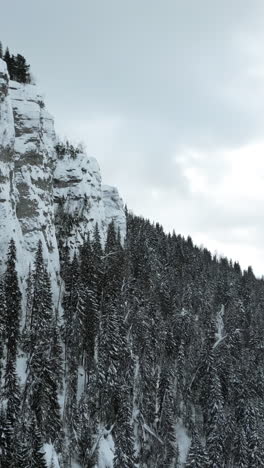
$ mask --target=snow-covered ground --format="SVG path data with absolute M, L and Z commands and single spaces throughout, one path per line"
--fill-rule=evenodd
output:
M 57 454 L 52 444 L 44 444 L 44 450 L 45 458 L 48 468 L 50 468 L 52 465 L 52 468 L 60 468 L 60 466 Z M 53 466 L 52 464 L 53 462 Z
M 220 310 L 218 311 L 216 319 L 216 330 L 215 336 L 216 340 L 213 347 L 217 347 L 220 342 L 225 338 L 224 333 L 224 320 L 223 322 L 224 314 L 224 305 L 222 305 Z
M 179 420 L 175 428 L 176 434 L 176 438 L 179 450 L 179 461 L 182 465 L 183 466 L 186 461 L 188 454 L 189 449 L 191 444 L 191 440 L 189 436 L 187 435 L 187 431 L 183 424 L 181 420 Z
M 98 468 L 113 468 L 114 450 L 114 442 L 112 437 L 110 433 L 109 435 L 101 437 L 99 444 Z

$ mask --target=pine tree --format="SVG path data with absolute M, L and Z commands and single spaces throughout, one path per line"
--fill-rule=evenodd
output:
M 210 388 L 209 397 L 207 405 L 207 445 L 209 454 L 209 458 L 212 468 L 217 468 L 224 464 L 224 423 L 225 419 L 224 414 L 223 399 L 221 385 L 219 377 L 216 369 L 212 367 L 210 375 Z
M 241 426 L 235 435 L 232 452 L 233 452 L 233 464 L 234 468 L 247 468 L 249 465 L 249 450 L 245 432 L 243 427 Z
M 100 306 L 102 297 L 103 267 L 103 253 L 100 233 L 99 230 L 98 223 L 96 223 L 93 235 L 92 244 L 93 257 L 94 269 L 94 278 L 95 282 L 97 299 L 98 303 L 98 307 Z
M 17 55 L 14 60 L 15 74 L 15 80 L 21 83 L 26 83 L 30 82 L 29 71 L 29 66 L 26 62 L 26 60 L 21 54 L 17 54 Z
M 30 66 L 26 63 L 26 59 L 20 54 L 14 55 L 11 56 L 8 47 L 6 50 L 3 58 L 7 65 L 8 70 L 11 81 L 12 79 L 21 83 L 30 83 L 31 80 L 29 70 Z
M 27 430 L 27 445 L 24 451 L 24 468 L 48 468 L 45 459 L 43 449 L 43 445 L 40 432 L 38 428 L 36 420 L 32 414 L 32 418 L 30 422 L 29 426 Z
M 120 401 L 118 415 L 117 413 L 116 428 L 115 451 L 114 464 L 114 468 L 134 468 L 138 465 L 135 464 L 134 447 L 134 443 L 135 445 L 133 430 L 131 422 L 131 405 L 129 397 L 129 389 L 124 383 L 119 390 L 119 397 Z
M 5 325 L 6 331 L 6 336 L 7 344 L 6 342 L 8 357 L 9 359 L 14 361 L 16 357 L 19 337 L 19 330 L 21 311 L 21 295 L 16 268 L 16 249 L 15 244 L 13 239 L 10 240 L 6 264 L 7 266 L 4 281 L 5 292 L 6 308 L 6 321 Z
M 67 264 L 64 265 L 64 273 L 65 291 L 62 306 L 63 304 L 64 313 L 63 317 L 64 321 L 63 330 L 63 337 L 65 345 L 65 362 L 67 362 L 69 350 L 71 345 L 70 341 L 72 338 L 72 327 L 73 317 L 77 307 L 78 299 L 78 290 L 76 286 L 79 284 L 79 264 L 76 254 L 71 263 L 69 257 Z
M 163 442 L 162 457 L 162 462 L 163 466 L 174 466 L 177 462 L 177 444 L 175 432 L 175 422 L 176 418 L 173 409 L 173 396 L 170 388 L 166 388 L 163 400 L 162 407 L 161 417 L 159 423 L 159 434 Z
M 115 297 L 117 297 L 121 287 L 122 282 L 123 264 L 123 254 L 122 247 L 119 242 L 116 231 L 115 226 L 113 220 L 108 227 L 107 236 L 104 255 L 104 273 L 103 282 L 104 296 L 106 303 L 111 297 L 111 301 Z
M 0 451 L 1 459 L 0 457 L 1 464 L 1 468 L 7 468 L 12 465 L 13 462 L 12 449 L 13 429 L 11 423 L 7 419 L 4 412 L 3 408 L 1 408 L 0 413 Z
M 6 319 L 7 315 L 6 306 L 5 291 L 4 289 L 5 287 L 3 278 L 0 278 L 0 381 L 1 383 L 2 373 L 2 361 L 4 354 L 4 345 L 6 337 Z
M 41 240 L 38 245 L 34 267 L 34 289 L 32 303 L 30 322 L 30 354 L 33 355 L 35 347 L 41 345 L 42 351 L 47 353 L 50 345 L 52 317 L 52 300 L 50 280 L 46 268 L 44 264 L 42 248 Z
M 98 291 L 98 274 L 97 270 L 98 266 L 98 260 L 88 237 L 83 247 L 80 252 L 80 275 L 81 283 L 79 289 L 78 310 L 77 315 L 79 321 L 81 345 L 80 346 L 80 355 L 86 372 L 89 372 L 89 367 L 93 365 L 93 361 L 95 354 L 95 345 L 99 330 Z
M 33 274 L 31 269 L 31 265 L 30 264 L 29 271 L 26 283 L 26 306 L 25 321 L 22 333 L 21 342 L 21 346 L 24 351 L 28 352 L 30 350 L 30 346 L 31 324 L 32 306 L 34 287 Z
M 56 323 L 56 319 L 53 318 L 51 330 L 51 338 L 50 359 L 50 363 L 53 374 L 58 386 L 58 389 L 62 390 L 63 384 L 63 351 L 58 327 Z
M 8 356 L 7 358 L 4 376 L 4 380 L 3 395 L 7 402 L 6 413 L 7 418 L 11 423 L 14 428 L 16 422 L 18 423 L 19 414 L 20 410 L 20 404 L 21 400 L 20 395 L 20 390 L 18 382 L 17 374 L 16 373 L 15 362 L 12 358 Z
M 7 46 L 4 56 L 4 61 L 6 62 L 8 71 L 9 73 L 10 79 L 13 79 L 13 72 L 12 65 L 13 65 L 10 54 L 8 47 Z
M 41 242 L 39 243 L 34 266 L 34 287 L 30 323 L 30 353 L 28 363 L 29 372 L 25 388 L 25 395 L 31 409 L 35 415 L 38 427 L 42 435 L 46 442 L 53 441 L 60 436 L 61 426 L 59 405 L 58 400 L 58 383 L 61 382 L 61 369 L 59 360 L 59 353 L 56 342 L 57 336 L 53 335 L 57 333 L 52 326 L 55 320 L 52 301 L 50 280 L 44 263 Z M 56 352 L 58 355 L 52 354 Z
M 16 468 L 16 456 L 14 434 L 14 430 L 11 422 L 5 416 L 1 423 L 0 429 L 1 445 L 1 468 Z
M 0 59 L 3 59 L 3 48 L 1 40 L 0 43 Z
M 193 437 L 186 462 L 185 468 L 205 468 L 210 466 L 209 461 L 208 455 L 205 448 L 202 445 L 196 432 Z
M 96 463 L 98 452 L 98 436 L 99 426 L 97 406 L 97 382 L 96 375 L 94 374 L 90 376 L 89 381 L 81 398 L 78 409 L 78 416 L 77 418 L 78 424 L 77 428 L 78 438 L 79 459 L 82 466 L 93 467 Z

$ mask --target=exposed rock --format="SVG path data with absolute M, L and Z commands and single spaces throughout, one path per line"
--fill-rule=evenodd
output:
M 126 218 L 124 210 L 124 204 L 122 200 L 116 187 L 114 187 L 107 185 L 102 186 L 103 197 L 103 201 L 105 209 L 105 220 L 106 226 L 113 220 L 117 229 L 119 229 L 122 242 L 124 240 L 126 233 Z
M 34 85 L 17 83 L 9 80 L 5 62 L 0 59 L 0 268 L 3 270 L 8 244 L 12 236 L 15 240 L 18 253 L 18 270 L 21 281 L 25 281 L 29 266 L 33 263 L 38 241 L 42 240 L 44 256 L 52 282 L 54 297 L 58 296 L 58 286 L 60 279 L 57 235 L 61 232 L 59 220 L 61 211 L 69 222 L 69 228 L 63 239 L 71 248 L 72 253 L 83 243 L 88 231 L 92 232 L 97 222 L 101 233 L 102 241 L 105 241 L 107 226 L 112 219 L 120 230 L 121 238 L 124 239 L 126 228 L 125 215 L 122 202 L 116 189 L 108 186 L 101 187 L 101 175 L 97 161 L 81 152 L 75 158 L 68 154 L 58 158 L 54 148 L 56 140 L 53 119 L 46 110 L 42 97 Z
M 23 261 L 22 234 L 21 228 L 16 215 L 16 198 L 17 194 L 14 179 L 14 144 L 15 136 L 13 115 L 9 93 L 9 79 L 5 62 L 0 59 L 0 173 L 1 177 L 0 184 L 0 197 L 1 201 L 0 206 L 0 271 L 3 271 L 5 263 L 8 244 L 12 236 L 16 240 L 16 244 L 19 255 Z M 21 268 L 19 270 L 20 276 L 22 276 Z
M 28 253 L 25 268 L 34 261 L 34 256 L 39 240 L 42 241 L 44 254 L 54 287 L 54 294 L 56 290 L 56 285 L 59 279 L 59 258 L 55 231 L 52 176 L 55 153 L 54 149 L 55 139 L 53 120 L 41 104 L 43 100 L 37 90 L 36 86 L 23 84 L 10 81 L 10 92 L 11 102 L 14 113 L 15 141 L 14 146 L 15 159 L 14 168 L 14 182 L 17 190 L 16 205 L 16 213 L 23 235 L 23 247 Z
M 74 158 L 69 154 L 65 154 L 62 158 L 57 159 L 54 174 L 54 197 L 57 208 L 57 229 L 61 231 L 61 217 L 67 220 L 67 216 L 72 218 L 72 229 L 64 233 L 64 238 L 73 252 L 76 248 L 82 244 L 87 235 L 87 232 L 93 232 L 96 222 L 101 233 L 102 241 L 105 241 L 107 226 L 112 219 L 114 219 L 116 226 L 120 228 L 123 240 L 125 233 L 125 229 L 126 221 L 122 202 L 116 189 L 109 188 L 108 192 L 103 195 L 100 170 L 97 161 L 93 158 L 88 156 L 84 153 L 80 153 Z M 115 194 L 115 201 L 110 202 L 109 198 L 113 191 Z

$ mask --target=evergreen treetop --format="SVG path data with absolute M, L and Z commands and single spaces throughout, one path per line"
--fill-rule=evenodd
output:
M 8 46 L 3 55 L 3 49 L 1 41 L 0 43 L 0 57 L 6 62 L 9 75 L 10 79 L 22 83 L 31 83 L 30 69 L 30 65 L 26 61 L 25 57 L 20 54 L 15 55 L 11 55 Z

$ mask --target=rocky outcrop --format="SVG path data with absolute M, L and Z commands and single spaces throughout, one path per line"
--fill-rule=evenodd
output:
M 53 187 L 53 168 L 55 161 L 55 153 L 54 149 L 55 137 L 53 119 L 46 110 L 41 96 L 38 92 L 36 86 L 22 84 L 11 81 L 9 85 L 11 102 L 14 118 L 15 137 L 14 148 L 14 183 L 17 191 L 16 204 L 16 215 L 23 235 L 23 249 L 27 254 L 28 263 L 33 261 L 38 242 L 42 241 L 44 257 L 47 263 L 53 284 L 59 282 L 59 259 L 55 229 L 54 218 Z
M 14 179 L 14 147 L 15 135 L 13 114 L 9 92 L 9 80 L 5 62 L 0 59 L 0 273 L 4 268 L 8 244 L 12 236 L 15 240 L 19 256 L 23 258 L 22 235 L 21 228 L 16 215 L 17 192 Z M 23 276 L 22 262 L 19 267 L 20 278 Z
M 80 153 L 74 158 L 69 154 L 65 154 L 61 159 L 57 159 L 54 174 L 54 198 L 56 206 L 56 225 L 58 234 L 60 235 L 73 251 L 82 244 L 86 237 L 88 232 L 92 232 L 96 223 L 97 223 L 103 238 L 105 234 L 105 212 L 102 197 L 100 170 L 97 161 L 93 158 L 88 158 L 85 153 Z
M 73 253 L 79 246 L 83 244 L 88 232 L 93 233 L 96 223 L 101 234 L 102 243 L 105 241 L 108 224 L 113 220 L 117 229 L 120 229 L 121 239 L 124 240 L 126 229 L 126 221 L 123 204 L 116 188 L 108 186 L 102 186 L 100 170 L 99 166 L 95 158 L 89 157 L 84 153 L 79 153 L 76 157 L 66 154 L 62 157 L 56 160 L 56 166 L 54 172 L 54 197 L 56 209 L 56 226 L 58 234 L 70 248 Z
M 119 229 L 122 241 L 124 241 L 126 233 L 126 218 L 124 210 L 124 204 L 122 200 L 116 187 L 114 187 L 107 185 L 103 185 L 102 188 L 104 208 L 105 208 L 105 222 L 107 226 L 111 221 L 114 221 L 116 228 Z
M 34 85 L 22 84 L 9 80 L 5 62 L 0 59 L 0 256 L 0 268 L 4 263 L 8 244 L 11 237 L 15 240 L 18 252 L 18 269 L 21 281 L 25 280 L 29 265 L 33 263 L 38 241 L 42 241 L 45 260 L 52 280 L 53 291 L 56 296 L 60 279 L 58 241 L 58 235 L 63 235 L 63 239 L 67 242 L 73 252 L 82 244 L 88 232 L 92 232 L 97 222 L 103 242 L 105 240 L 107 226 L 112 219 L 120 230 L 121 238 L 124 239 L 126 226 L 123 204 L 116 189 L 105 185 L 102 190 L 100 169 L 96 160 L 81 152 L 74 156 L 67 154 L 58 156 L 55 150 L 56 140 L 53 119 L 46 110 L 42 97 Z M 62 219 L 68 221 L 66 231 L 62 232 Z

